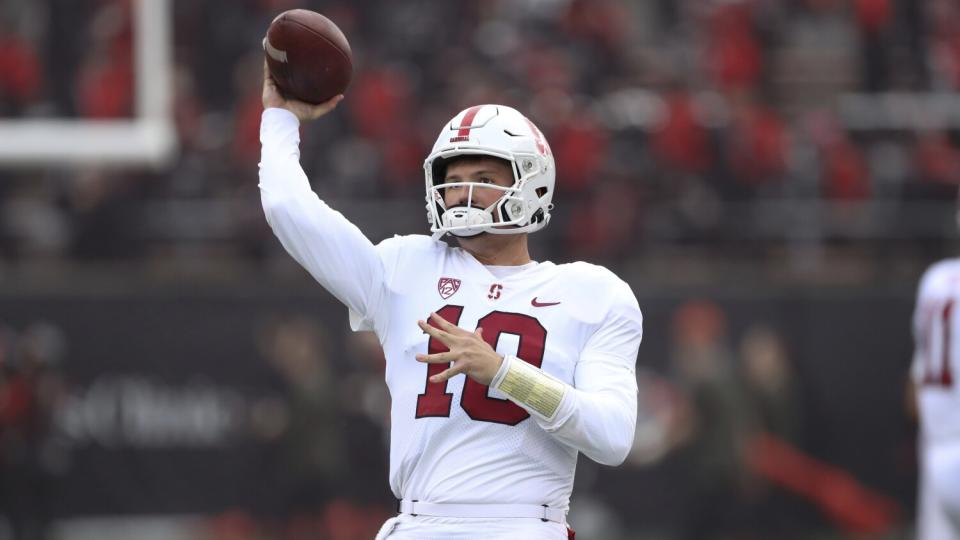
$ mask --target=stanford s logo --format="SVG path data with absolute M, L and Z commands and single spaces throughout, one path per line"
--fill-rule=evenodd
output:
M 441 277 L 438 282 L 438 292 L 443 299 L 448 299 L 457 292 L 461 284 L 461 280 L 447 277 Z

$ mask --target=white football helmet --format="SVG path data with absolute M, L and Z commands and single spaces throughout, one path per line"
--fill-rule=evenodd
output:
M 496 234 L 512 234 L 534 232 L 546 226 L 550 219 L 556 172 L 554 158 L 545 137 L 535 125 L 515 109 L 501 105 L 488 104 L 473 106 L 457 114 L 442 130 L 430 154 L 424 161 L 427 217 L 433 233 L 438 236 L 449 233 L 459 236 L 472 236 L 485 232 Z M 465 155 L 479 155 L 496 157 L 510 162 L 515 181 L 512 186 L 504 187 L 476 182 L 457 182 L 444 185 L 446 165 L 451 158 Z M 480 209 L 470 206 L 474 188 L 497 189 L 505 193 L 488 208 Z M 468 205 L 447 208 L 444 202 L 443 188 L 460 185 L 468 189 Z

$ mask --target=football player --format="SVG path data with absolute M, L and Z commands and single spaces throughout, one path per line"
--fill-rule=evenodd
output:
M 391 396 L 390 486 L 398 501 L 398 516 L 385 523 L 377 538 L 404 539 L 561 539 L 571 537 L 566 520 L 578 452 L 606 466 L 621 464 L 631 447 L 635 431 L 637 391 L 635 365 L 642 332 L 642 316 L 631 288 L 607 269 L 582 262 L 561 265 L 530 260 L 527 237 L 550 222 L 556 170 L 549 145 L 536 126 L 516 110 L 500 105 L 477 105 L 460 112 L 444 126 L 424 165 L 426 209 L 432 235 L 395 236 L 374 246 L 357 227 L 317 197 L 299 163 L 299 125 L 329 112 L 343 96 L 317 106 L 282 98 L 270 76 L 265 73 L 261 130 L 260 188 L 266 219 L 285 248 L 315 279 L 347 307 L 353 330 L 374 330 L 387 356 L 386 380 Z M 452 247 L 438 238 L 451 233 L 460 247 Z
M 960 539 L 960 379 L 960 278 L 960 257 L 935 263 L 925 272 L 920 282 L 913 320 L 915 347 L 911 373 L 920 419 L 920 438 L 919 442 L 920 468 L 919 503 L 917 519 L 917 540 Z

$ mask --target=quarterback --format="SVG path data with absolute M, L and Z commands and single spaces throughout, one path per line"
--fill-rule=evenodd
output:
M 937 262 L 929 268 L 920 281 L 913 321 L 915 349 L 911 373 L 920 417 L 920 436 L 919 445 L 920 465 L 919 507 L 917 516 L 918 540 L 960 539 L 960 378 L 960 277 L 960 258 Z
M 385 522 L 378 539 L 564 539 L 572 536 L 566 521 L 578 452 L 606 466 L 621 464 L 631 447 L 635 431 L 637 390 L 635 365 L 642 332 L 642 316 L 631 287 L 604 268 L 580 262 L 560 265 L 530 260 L 527 236 L 549 224 L 556 170 L 550 147 L 538 128 L 518 111 L 501 105 L 478 105 L 462 111 L 444 126 L 424 165 L 426 209 L 432 235 L 396 236 L 374 245 L 342 215 L 329 207 L 313 192 L 299 162 L 299 124 L 329 112 L 342 96 L 316 106 L 283 98 L 268 74 L 264 77 L 261 133 L 260 190 L 266 219 L 285 249 L 325 288 L 347 307 L 352 329 L 375 331 L 386 354 L 386 381 L 391 397 L 390 486 L 398 501 L 398 516 Z M 455 237 L 458 248 L 439 240 L 445 233 Z

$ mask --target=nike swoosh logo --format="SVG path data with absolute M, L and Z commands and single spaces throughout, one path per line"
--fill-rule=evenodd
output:
M 533 307 L 547 307 L 557 305 L 561 303 L 562 302 L 538 302 L 536 297 L 532 299 L 531 303 Z

